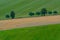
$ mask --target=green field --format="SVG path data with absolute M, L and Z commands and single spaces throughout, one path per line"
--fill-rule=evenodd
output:
M 39 11 L 43 8 L 48 8 L 46 9 L 50 11 L 57 10 L 60 14 L 59 10 L 60 12 L 60 0 L 0 0 L 0 19 L 6 19 L 5 16 L 5 15 L 10 13 L 12 10 L 15 11 L 16 15 L 16 18 L 24 16 L 22 17 L 28 17 L 28 13 L 31 12 L 35 12 Z
M 60 40 L 60 24 L 54 24 L 56 25 L 51 25 L 39 26 L 28 28 L 24 28 L 14 29 L 10 30 L 0 31 L 0 40 Z

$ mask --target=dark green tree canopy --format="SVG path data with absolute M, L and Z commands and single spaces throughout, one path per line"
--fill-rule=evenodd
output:
M 12 10 L 10 15 L 13 20 L 15 17 L 15 12 L 13 11 Z
M 41 10 L 41 14 L 45 16 L 47 13 L 47 9 L 46 8 L 42 8 Z
M 57 11 L 53 11 L 53 15 L 57 15 L 59 13 Z
M 48 14 L 52 14 L 52 11 L 48 11 Z
M 36 12 L 36 15 L 40 16 L 38 15 L 42 14 L 40 12 Z
M 32 12 L 29 13 L 30 16 L 34 16 L 34 13 Z
M 9 18 L 9 15 L 6 15 L 6 18 Z

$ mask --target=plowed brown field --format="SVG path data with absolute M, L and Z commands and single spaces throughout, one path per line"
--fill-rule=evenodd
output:
M 0 30 L 4 30 L 8 29 L 19 28 L 27 27 L 34 26 L 44 25 L 53 24 L 59 24 L 60 22 L 60 15 L 56 15 L 58 16 L 51 16 L 39 17 L 27 18 L 18 19 L 6 20 L 1 20 L 0 23 Z

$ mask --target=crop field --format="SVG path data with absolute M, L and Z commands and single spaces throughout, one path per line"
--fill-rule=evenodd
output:
M 10 30 L 6 30 L 2 31 L 0 29 L 0 40 L 60 40 L 60 24 L 55 24 L 53 25 L 48 25 L 42 26 L 38 26 L 27 28 L 29 27 L 23 28 L 14 29 Z
M 59 15 L 60 11 L 60 0 L 0 0 L 0 40 L 60 40 L 60 15 L 51 16 L 53 15 L 50 16 L 38 17 L 37 18 L 36 14 L 32 14 L 35 16 L 30 16 L 29 14 L 30 12 L 37 13 L 35 12 L 40 12 L 42 8 L 46 8 L 48 12 L 49 10 L 50 14 L 52 11 L 55 11 L 56 14 L 58 12 Z M 16 19 L 12 18 L 12 19 L 9 18 L 11 18 L 10 14 L 12 11 L 13 14 L 11 15 L 15 16 L 15 18 L 21 18 L 22 19 Z M 9 19 L 9 20 L 3 20 L 5 19 Z M 29 18 L 29 17 L 33 17 L 31 18 Z M 28 18 L 24 18 L 25 17 L 26 17 Z M 23 17 L 23 18 L 22 18 L 20 17 Z
M 16 18 L 21 17 L 28 17 L 29 16 L 28 13 L 31 12 L 35 12 L 39 11 L 43 8 L 45 8 L 50 11 L 57 10 L 60 14 L 59 10 L 60 12 L 60 0 L 0 0 L 0 19 L 6 19 L 5 16 L 7 14 L 8 14 L 13 10 L 16 14 Z

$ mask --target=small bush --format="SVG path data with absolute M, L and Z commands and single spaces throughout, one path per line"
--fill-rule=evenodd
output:
M 32 12 L 29 13 L 30 16 L 34 16 L 34 13 Z
M 6 18 L 10 18 L 10 16 L 8 15 L 6 15 Z

